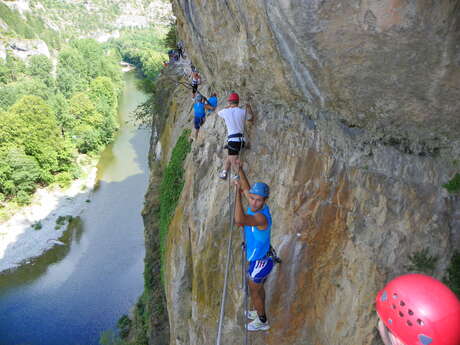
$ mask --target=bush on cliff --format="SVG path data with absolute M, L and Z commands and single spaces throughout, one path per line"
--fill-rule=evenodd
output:
M 456 193 L 460 192 L 460 173 L 457 173 L 449 182 L 443 185 L 443 187 L 447 189 L 449 193 Z
M 159 212 L 160 224 L 160 247 L 162 263 L 162 272 L 164 272 L 164 264 L 165 244 L 168 228 L 179 199 L 184 184 L 183 173 L 184 175 L 183 163 L 191 147 L 189 140 L 190 130 L 188 129 L 183 131 L 176 144 L 172 152 L 170 161 L 164 172 L 160 188 L 160 208 Z
M 457 295 L 460 299 L 460 251 L 455 251 L 452 257 L 448 268 L 447 269 L 447 274 L 444 280 L 444 281 Z

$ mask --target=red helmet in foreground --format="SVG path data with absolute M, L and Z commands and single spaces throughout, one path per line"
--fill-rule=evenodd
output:
M 445 285 L 432 277 L 420 274 L 408 274 L 396 278 L 389 282 L 378 294 L 376 300 L 377 313 L 388 329 L 406 345 L 460 345 L 460 302 L 454 293 Z
M 228 98 L 229 103 L 230 102 L 234 102 L 239 101 L 239 95 L 236 93 L 231 93 Z

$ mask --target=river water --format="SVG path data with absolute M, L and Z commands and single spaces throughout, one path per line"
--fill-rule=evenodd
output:
M 149 175 L 148 166 L 149 131 L 136 129 L 129 121 L 131 112 L 141 103 L 147 99 L 147 95 L 137 88 L 135 72 L 127 72 L 125 76 L 125 87 L 121 96 L 119 112 L 121 127 L 115 141 L 104 150 L 98 166 L 98 185 L 91 198 L 91 202 L 79 218 L 72 222 L 63 239 L 65 246 L 56 246 L 34 262 L 6 275 L 0 275 L 0 345 L 97 345 L 102 331 L 115 328 L 117 320 L 133 306 L 143 290 L 143 260 L 145 252 L 141 212 Z

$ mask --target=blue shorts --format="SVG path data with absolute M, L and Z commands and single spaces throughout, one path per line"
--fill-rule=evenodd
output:
M 195 129 L 199 129 L 202 125 L 204 123 L 205 117 L 200 117 L 194 116 L 194 127 Z
M 273 259 L 270 257 L 264 258 L 259 260 L 251 261 L 249 262 L 249 266 L 247 271 L 249 279 L 255 283 L 259 283 L 259 284 L 264 282 L 266 278 L 272 270 L 274 265 Z

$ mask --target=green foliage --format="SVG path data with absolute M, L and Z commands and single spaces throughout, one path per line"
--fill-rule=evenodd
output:
M 5 62 L 0 58 L 0 82 L 5 84 L 14 81 L 18 80 L 25 71 L 26 69 L 24 62 L 10 54 L 7 54 Z
M 15 197 L 20 204 L 26 204 L 29 199 L 28 195 L 34 192 L 36 183 L 49 183 L 53 181 L 53 174 L 70 170 L 73 164 L 73 154 L 69 145 L 62 137 L 50 107 L 40 98 L 34 96 L 24 96 L 11 107 L 9 111 L 0 115 L 0 192 L 10 197 Z
M 449 193 L 458 193 L 460 190 L 460 173 L 457 173 L 448 183 L 444 184 L 443 183 L 443 187 L 447 189 Z
M 86 62 L 78 50 L 74 48 L 66 48 L 60 52 L 58 59 L 57 74 L 57 85 L 60 91 L 68 98 L 73 94 L 84 90 L 88 87 L 87 70 Z
M 90 17 L 84 4 L 54 0 L 40 0 L 40 6 L 35 6 L 37 0 L 32 0 L 33 11 L 22 15 L 0 2 L 0 18 L 8 25 L 8 29 L 0 29 L 6 37 L 39 38 L 56 49 L 65 41 L 69 44 L 59 52 L 55 76 L 52 63 L 44 54 L 30 57 L 26 63 L 10 54 L 4 60 L 0 59 L 0 193 L 3 200 L 27 204 L 37 185 L 46 185 L 55 181 L 62 187 L 68 186 L 80 173 L 75 162 L 75 152 L 96 153 L 112 140 L 118 127 L 117 107 L 119 94 L 122 83 L 122 74 L 119 66 L 120 54 L 116 47 L 105 47 L 92 39 L 70 39 L 92 30 L 111 26 L 111 18 L 120 13 L 119 5 L 107 0 L 97 0 L 94 4 L 104 10 Z M 46 22 L 78 23 L 62 36 L 48 27 Z M 37 15 L 40 10 L 47 13 L 42 16 Z
M 17 11 L 12 10 L 6 5 L 2 2 L 0 2 L 0 17 L 8 26 L 11 31 L 13 31 L 21 37 L 28 38 L 33 38 L 34 34 L 32 30 Z
M 409 262 L 405 267 L 406 270 L 413 272 L 432 274 L 436 266 L 436 263 L 439 257 L 435 256 L 430 256 L 428 248 L 426 248 L 419 251 L 413 252 L 415 253 L 410 254 L 408 258 Z
M 127 337 L 129 334 L 130 329 L 132 322 L 128 315 L 124 314 L 118 321 L 117 323 L 117 327 L 119 330 L 121 338 L 127 338 Z
M 165 53 L 165 49 L 162 43 L 162 34 L 158 31 L 152 28 L 147 29 L 135 30 L 130 32 L 126 32 L 118 39 L 111 42 L 110 45 L 118 51 L 123 60 L 132 64 L 139 68 L 145 76 L 151 80 L 155 79 L 159 72 L 163 67 L 163 61 L 168 60 L 168 57 Z
M 23 149 L 10 145 L 0 146 L 0 190 L 4 195 L 11 196 L 23 192 L 27 194 L 35 191 L 35 183 L 40 180 L 41 172 L 39 165 L 35 158 L 30 156 L 26 155 Z M 22 197 L 23 201 L 27 201 L 26 200 L 23 194 Z
M 165 38 L 163 42 L 164 46 L 168 49 L 176 49 L 178 40 L 177 37 L 177 30 L 176 25 L 175 23 L 170 26 Z
M 19 100 L 22 96 L 31 95 L 39 97 L 44 100 L 48 99 L 50 91 L 47 85 L 44 84 L 44 82 L 38 79 L 24 78 L 18 81 L 12 82 L 0 88 L 0 107 L 6 110 Z
M 8 34 L 15 37 L 26 38 L 24 39 L 40 38 L 53 48 L 58 48 L 60 44 L 60 38 L 59 33 L 46 26 L 43 20 L 40 16 L 35 16 L 27 12 L 24 19 L 19 12 L 11 9 L 0 1 L 0 17 L 8 26 Z
M 42 79 L 44 79 L 49 76 L 52 70 L 52 64 L 49 58 L 44 55 L 34 55 L 29 59 L 27 68 L 28 72 L 31 76 L 37 76 L 41 78 Z
M 72 173 L 68 171 L 64 171 L 55 175 L 54 179 L 57 184 L 62 188 L 64 188 L 69 187 L 74 177 Z
M 4 135 L 8 142 L 15 142 L 19 145 L 23 146 L 26 154 L 35 157 L 39 164 L 42 170 L 51 173 L 67 170 L 71 163 L 71 152 L 66 152 L 68 148 L 60 134 L 55 118 L 50 107 L 41 99 L 35 96 L 25 96 L 11 107 L 6 123 L 0 123 L 0 142 L 2 142 L 2 129 L 4 129 Z
M 452 257 L 448 268 L 447 269 L 447 274 L 444 280 L 444 283 L 449 286 L 456 295 L 460 298 L 460 253 L 459 251 L 455 251 Z
M 31 196 L 26 191 L 20 190 L 16 195 L 14 199 L 17 203 L 17 204 L 21 206 L 29 204 L 31 201 Z
M 102 345 L 126 345 L 128 344 L 118 337 L 116 333 L 112 330 L 105 330 L 101 335 L 99 340 L 99 344 Z
M 52 69 L 52 63 L 49 58 L 44 55 L 34 55 L 29 59 L 27 68 L 27 72 L 31 77 L 36 77 L 45 83 L 49 87 L 53 86 L 54 81 L 51 75 Z
M 155 98 L 156 89 L 155 91 L 155 87 L 152 91 L 152 96 L 148 100 L 137 107 L 134 113 L 134 117 L 135 121 L 140 127 L 147 128 L 152 128 L 153 115 L 157 113 Z
M 190 130 L 186 129 L 178 139 L 172 153 L 170 161 L 164 172 L 160 186 L 160 194 L 159 198 L 160 202 L 159 216 L 160 222 L 160 249 L 162 261 L 162 269 L 164 266 L 164 258 L 166 246 L 166 239 L 169 225 L 174 212 L 182 190 L 184 182 L 183 177 L 184 172 L 183 163 L 191 147 L 189 140 Z
M 98 152 L 101 148 L 104 142 L 103 136 L 101 132 L 103 131 L 102 127 L 104 123 L 104 118 L 97 110 L 94 104 L 86 93 L 76 93 L 69 102 L 69 113 L 72 120 L 71 126 L 68 130 L 71 135 L 72 141 L 75 143 L 78 150 L 83 153 Z
M 58 230 L 67 223 L 67 224 L 71 222 L 74 218 L 73 216 L 69 215 L 65 216 L 59 216 L 56 221 L 55 230 Z
M 37 230 L 37 231 L 42 229 L 42 225 L 41 221 L 36 221 L 38 222 L 33 223 L 31 227 L 36 230 Z
M 95 105 L 97 112 L 102 115 L 103 119 L 100 127 L 98 127 L 101 135 L 101 140 L 103 144 L 109 143 L 113 138 L 115 132 L 118 128 L 117 115 L 117 110 L 118 106 L 117 95 L 114 84 L 112 82 L 108 77 L 98 77 L 91 83 L 89 91 L 88 90 L 89 97 Z

